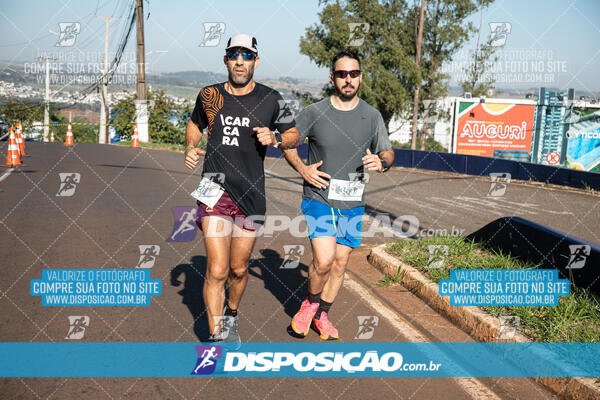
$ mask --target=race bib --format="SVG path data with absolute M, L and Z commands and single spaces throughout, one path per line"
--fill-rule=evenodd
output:
M 330 179 L 329 188 L 328 199 L 332 200 L 349 201 L 361 201 L 365 186 L 365 184 L 360 180 L 350 181 L 334 179 Z
M 203 177 L 199 185 L 191 194 L 195 199 L 212 208 L 213 208 L 223 194 L 224 190 L 220 185 L 209 179 L 205 177 Z

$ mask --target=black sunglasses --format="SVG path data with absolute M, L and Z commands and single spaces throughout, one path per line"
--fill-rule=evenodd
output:
M 336 78 L 340 78 L 345 79 L 350 74 L 351 78 L 355 78 L 359 76 L 361 72 L 361 70 L 353 70 L 349 71 L 343 70 L 336 70 L 335 72 L 334 70 L 334 75 Z
M 227 51 L 226 54 L 227 59 L 231 61 L 233 60 L 237 60 L 238 56 L 241 54 L 243 59 L 246 61 L 251 61 L 255 59 L 257 55 L 255 53 L 249 52 L 231 51 Z

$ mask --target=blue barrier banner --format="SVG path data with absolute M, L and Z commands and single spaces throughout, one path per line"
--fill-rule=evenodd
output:
M 559 296 L 566 296 L 570 294 L 570 283 L 568 279 L 559 279 L 557 269 L 533 269 L 529 270 L 517 269 L 468 269 L 464 270 L 452 269 L 450 273 L 450 279 L 440 279 L 439 284 L 439 295 L 444 296 L 450 296 L 450 305 L 455 306 L 558 306 Z
M 30 295 L 35 296 L 41 296 L 43 306 L 146 306 L 150 305 L 151 296 L 160 295 L 162 288 L 160 279 L 150 279 L 150 270 L 146 269 L 43 269 L 41 279 L 32 279 L 30 283 Z
M 0 343 L 0 377 L 7 377 L 403 377 L 600 377 L 600 343 L 384 343 L 377 342 L 323 343 L 244 343 L 237 349 L 221 344 L 200 343 L 10 343 Z

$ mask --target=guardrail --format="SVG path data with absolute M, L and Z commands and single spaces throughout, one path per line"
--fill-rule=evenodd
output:
M 524 261 L 540 264 L 541 269 L 558 269 L 561 278 L 569 278 L 574 285 L 587 289 L 596 294 L 600 294 L 600 281 L 598 277 L 598 265 L 600 265 L 600 245 L 525 219 L 514 217 L 504 217 L 491 222 L 485 226 L 467 236 L 468 239 L 472 239 L 482 243 L 486 246 L 507 253 Z
M 458 154 L 395 148 L 395 157 L 394 166 L 440 171 L 479 176 L 486 176 L 492 173 L 511 173 L 511 179 L 536 181 L 579 188 L 589 188 L 600 191 L 600 173 L 591 172 L 526 162 L 486 157 Z M 279 158 L 283 156 L 279 149 L 268 147 L 266 156 Z M 298 152 L 301 158 L 306 158 L 308 154 L 308 144 L 303 144 L 298 147 Z
M 511 173 L 511 179 L 538 181 L 579 188 L 588 188 L 600 190 L 600 173 L 591 172 L 526 162 L 486 157 L 447 153 L 402 149 L 395 149 L 395 160 L 394 165 L 410 168 L 416 168 L 439 171 L 452 172 L 470 175 L 484 176 L 493 173 Z

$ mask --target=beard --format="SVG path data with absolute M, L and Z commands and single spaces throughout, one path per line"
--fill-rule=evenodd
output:
M 338 96 L 344 100 L 351 100 L 357 95 L 359 87 L 360 87 L 360 83 L 355 87 L 354 85 L 350 84 L 345 84 L 341 87 L 336 86 L 335 84 L 335 89 Z M 346 88 L 351 88 L 355 89 L 351 92 L 347 92 L 343 90 Z
M 249 68 L 247 73 L 243 75 L 237 75 L 234 73 L 234 69 L 232 68 L 233 69 L 228 69 L 228 77 L 229 81 L 233 86 L 238 87 L 243 87 L 247 85 L 253 77 L 254 68 Z

